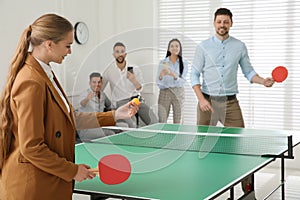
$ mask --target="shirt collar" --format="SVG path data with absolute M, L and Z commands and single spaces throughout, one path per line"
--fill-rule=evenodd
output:
M 126 60 L 126 64 L 123 70 L 121 71 L 119 67 L 118 67 L 116 62 L 114 62 L 114 65 L 117 70 L 122 73 L 123 72 L 127 71 L 128 62 Z
M 219 39 L 216 35 L 213 35 L 213 40 L 218 43 L 223 44 L 227 43 L 230 39 L 232 37 L 230 36 L 226 39 L 223 41 Z
M 166 57 L 166 60 L 171 63 L 170 58 L 170 56 Z M 176 63 L 180 62 L 179 61 L 179 58 L 177 58 Z
M 52 80 L 53 79 L 53 75 L 51 66 L 46 64 L 38 59 L 36 58 L 35 58 L 39 63 L 40 64 L 42 68 L 45 72 L 49 79 Z

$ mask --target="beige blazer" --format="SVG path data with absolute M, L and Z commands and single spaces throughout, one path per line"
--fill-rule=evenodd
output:
M 13 133 L 15 140 L 13 141 L 12 152 L 3 167 L 0 182 L 0 200 L 22 200 L 26 199 L 31 200 L 65 200 L 72 199 L 73 179 L 77 171 L 77 165 L 74 164 L 74 152 L 76 123 L 78 129 L 91 128 L 107 125 L 113 125 L 115 124 L 112 112 L 102 113 L 73 113 L 73 108 L 70 104 L 71 111 L 69 114 L 64 103 L 53 85 L 37 61 L 28 53 L 25 64 L 16 77 L 11 93 L 11 105 L 14 119 L 13 128 Z

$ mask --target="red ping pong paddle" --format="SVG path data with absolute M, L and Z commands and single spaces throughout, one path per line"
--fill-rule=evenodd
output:
M 274 70 L 273 68 L 272 74 L 272 78 L 273 78 L 275 82 L 282 82 L 286 79 L 288 75 L 288 71 L 286 67 L 282 66 L 277 66 Z
M 128 179 L 131 173 L 131 166 L 129 160 L 125 157 L 119 154 L 113 154 L 102 157 L 98 163 L 98 168 L 90 169 L 90 171 L 92 171 L 96 173 L 99 173 L 99 177 L 102 182 L 109 185 L 118 184 L 122 183 Z

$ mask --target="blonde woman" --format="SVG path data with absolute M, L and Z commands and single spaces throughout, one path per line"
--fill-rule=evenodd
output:
M 55 14 L 45 14 L 39 18 L 26 28 L 21 36 L 17 49 L 10 66 L 7 82 L 0 99 L 0 173 L 0 200 L 7 200 L 27 199 L 32 200 L 41 199 L 45 200 L 49 199 L 63 200 L 72 199 L 73 180 L 81 181 L 95 177 L 89 170 L 89 166 L 82 164 L 74 164 L 74 153 L 76 124 L 78 128 L 90 128 L 108 125 L 114 125 L 116 120 L 122 118 L 131 118 L 136 112 L 138 107 L 125 106 L 114 112 L 98 113 L 75 113 L 64 92 L 51 69 L 50 62 L 61 63 L 67 55 L 71 53 L 71 46 L 73 42 L 73 26 L 68 20 Z M 32 51 L 27 52 L 31 43 Z

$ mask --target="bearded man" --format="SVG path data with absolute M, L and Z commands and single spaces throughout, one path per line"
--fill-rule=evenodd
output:
M 104 89 L 109 82 L 111 93 L 111 100 L 116 109 L 121 106 L 127 103 L 133 99 L 139 97 L 141 92 L 143 88 L 143 82 L 144 82 L 142 73 L 139 67 L 134 65 L 129 65 L 125 59 L 127 55 L 125 45 L 121 42 L 117 42 L 113 47 L 113 55 L 116 61 L 104 71 L 103 76 L 103 87 Z M 158 122 L 156 115 L 154 113 L 146 103 L 142 101 L 139 107 L 139 110 L 137 114 L 139 117 L 123 120 L 119 120 L 124 122 L 131 128 L 136 128 L 138 125 L 137 121 L 140 117 L 145 125 L 153 124 Z

